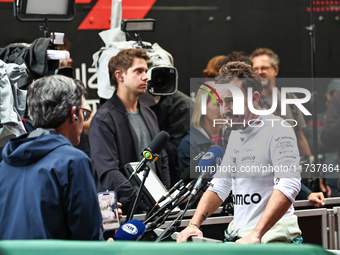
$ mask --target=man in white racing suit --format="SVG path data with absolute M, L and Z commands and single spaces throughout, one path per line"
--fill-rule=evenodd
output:
M 202 197 L 194 215 L 189 224 L 177 237 L 178 242 L 186 241 L 190 236 L 203 236 L 200 227 L 203 221 L 221 205 L 231 190 L 233 191 L 234 209 L 234 221 L 230 223 L 226 232 L 226 237 L 235 237 L 240 238 L 235 242 L 242 244 L 276 242 L 292 242 L 301 235 L 292 204 L 300 189 L 299 153 L 295 133 L 291 126 L 284 120 L 265 111 L 260 111 L 259 100 L 262 87 L 260 80 L 251 66 L 240 62 L 231 62 L 222 67 L 216 80 L 217 91 L 222 101 L 221 112 L 225 122 L 232 130 L 225 155 L 220 167 L 215 167 L 217 171 L 211 185 Z M 244 107 L 244 114 L 235 114 L 233 110 Z M 241 90 L 243 96 L 238 94 Z M 253 88 L 249 92 L 248 88 Z

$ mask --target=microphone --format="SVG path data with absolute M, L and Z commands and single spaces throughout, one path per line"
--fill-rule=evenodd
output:
M 147 215 L 144 222 L 146 224 L 161 212 L 168 208 L 168 207 L 172 205 L 172 202 L 177 200 L 178 196 L 177 195 L 175 200 L 173 198 L 160 208 L 157 212 L 152 215 L 153 212 L 155 208 L 177 190 L 180 190 L 179 194 L 184 195 L 183 191 L 189 190 L 186 186 L 181 188 L 181 186 L 185 185 L 191 181 L 190 174 L 191 170 L 192 170 L 197 166 L 199 161 L 201 158 L 205 153 L 205 151 L 202 151 L 192 159 L 190 163 L 188 168 L 182 173 L 179 181 L 168 191 L 158 200 L 154 206 Z M 190 189 L 192 188 L 193 184 L 191 183 Z
M 114 236 L 114 240 L 126 241 L 130 241 L 134 240 L 138 241 L 143 235 L 146 229 L 146 227 L 144 223 L 139 220 L 133 219 L 124 224 L 119 228 Z
M 165 145 L 168 141 L 170 137 L 170 136 L 167 132 L 163 131 L 160 131 L 154 138 L 151 142 L 149 146 L 142 151 L 141 154 L 143 158 L 138 164 L 136 167 L 134 172 L 130 175 L 129 179 L 134 176 L 136 175 L 143 170 L 145 166 L 148 161 L 154 162 L 158 159 L 158 155 Z M 150 169 L 146 169 L 144 172 L 142 181 L 138 189 L 137 195 L 131 208 L 130 207 L 130 212 L 128 213 L 127 220 L 131 220 L 134 214 L 142 192 L 142 187 L 143 189 L 147 176 L 148 178 L 149 170 Z
M 170 135 L 165 131 L 160 131 L 154 138 L 151 142 L 149 146 L 150 147 L 145 148 L 140 154 L 144 157 L 143 158 L 138 164 L 135 169 L 135 171 L 131 175 L 135 175 L 142 171 L 144 166 L 147 162 L 154 162 L 158 159 L 158 155 L 156 154 L 160 153 L 163 148 L 168 141 L 170 137 Z
M 159 204 L 160 203 L 170 196 L 171 194 L 183 184 L 186 184 L 193 179 L 190 177 L 191 172 L 194 172 L 196 168 L 199 164 L 200 163 L 202 158 L 206 153 L 205 151 L 202 151 L 199 153 L 191 160 L 190 165 L 182 174 L 181 176 L 181 180 L 176 183 L 165 195 L 163 195 L 157 203 Z M 192 181 L 188 186 L 184 188 L 184 189 L 188 190 L 192 188 L 193 184 Z M 182 189 L 181 195 L 185 194 L 183 192 L 184 190 Z M 175 197 L 178 198 L 178 196 Z
M 151 216 L 144 221 L 144 225 L 148 223 L 161 213 L 162 213 L 168 208 L 169 208 L 171 212 L 177 205 L 173 205 L 173 202 L 179 199 L 192 188 L 195 181 L 195 180 L 190 181 L 185 187 L 180 190 L 180 191 L 173 199 L 169 201 L 161 207 Z M 155 221 L 157 222 L 152 222 L 147 226 L 147 230 L 152 229 L 156 226 L 158 221 L 163 217 L 167 215 L 162 215 Z
M 174 191 L 178 189 L 182 186 L 186 184 L 191 180 L 190 175 L 190 167 L 188 167 L 181 175 L 181 179 L 165 194 L 158 200 L 157 204 L 161 203 L 162 202 L 170 196 Z
M 214 167 L 214 168 L 218 165 L 220 165 L 223 157 L 224 153 L 221 147 L 213 145 L 203 156 L 199 162 L 198 166 L 196 166 L 195 170 L 199 169 L 200 173 L 200 174 L 197 180 L 189 197 L 188 202 L 189 203 L 191 202 L 193 198 L 197 193 L 197 192 L 200 188 L 204 179 L 208 177 L 210 173 L 212 177 L 212 175 L 216 172 L 209 172 L 211 168 L 208 167 Z
M 189 167 L 181 174 L 180 179 L 171 189 L 158 200 L 157 204 L 161 203 L 162 202 L 167 198 L 176 190 L 183 185 L 187 184 L 190 180 L 191 182 L 190 174 L 191 170 L 194 171 L 194 169 L 198 164 L 200 160 L 205 153 L 205 151 L 202 151 L 194 157 L 191 161 Z
M 158 200 L 158 204 L 162 202 L 167 198 L 176 190 L 183 185 L 189 182 L 190 180 L 190 168 L 188 168 L 182 173 L 181 178 L 171 189 Z

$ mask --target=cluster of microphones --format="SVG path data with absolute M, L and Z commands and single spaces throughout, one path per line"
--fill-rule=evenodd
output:
M 207 189 L 209 182 L 213 176 L 214 172 L 206 171 L 206 169 L 216 169 L 216 166 L 220 164 L 224 154 L 223 150 L 218 146 L 213 145 L 208 149 L 210 150 L 200 152 L 198 155 L 191 160 L 190 165 L 182 174 L 179 181 L 165 194 L 159 199 L 152 210 L 148 214 L 143 222 L 136 219 L 129 220 L 119 228 L 114 236 L 114 240 L 124 240 L 128 241 L 135 240 L 137 241 L 141 239 L 145 232 L 151 231 L 165 222 L 166 219 L 174 208 L 181 204 L 185 204 L 185 208 L 181 211 L 180 215 L 162 234 L 168 236 L 174 232 L 180 224 L 186 210 L 190 208 L 203 193 Z M 169 138 L 169 133 L 162 131 L 157 134 L 148 147 L 141 152 L 141 155 L 148 155 L 148 158 L 143 158 L 132 175 L 135 175 L 144 169 L 146 163 L 151 161 L 158 157 L 158 153 L 163 149 Z M 162 206 L 160 208 L 158 205 L 169 197 L 171 198 Z M 156 241 L 162 241 L 162 237 L 158 237 Z M 199 176 L 196 178 L 190 178 L 195 175 Z M 156 208 L 155 212 L 152 211 Z

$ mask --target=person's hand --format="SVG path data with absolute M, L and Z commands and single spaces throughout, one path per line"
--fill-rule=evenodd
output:
M 120 219 L 124 216 L 123 215 L 122 209 L 119 208 L 122 207 L 122 203 L 118 202 L 117 201 L 118 208 L 119 206 L 118 210 L 118 214 Z
M 119 208 L 118 209 L 118 213 L 120 220 L 123 216 L 122 208 L 121 210 L 120 207 L 122 207 L 122 203 L 118 202 L 117 203 L 117 204 Z M 114 239 L 111 237 L 107 239 L 107 242 L 114 242 Z
M 312 193 L 306 198 L 310 201 L 316 204 L 313 205 L 316 207 L 324 206 L 326 202 L 326 201 L 322 192 L 314 192 Z
M 189 239 L 188 238 L 192 236 L 203 237 L 203 233 L 202 232 L 197 226 L 193 225 L 189 225 L 177 235 L 176 240 L 178 242 L 185 242 Z
M 261 238 L 258 236 L 253 232 L 250 233 L 250 234 L 244 237 L 237 240 L 236 241 L 235 243 L 238 244 L 250 244 L 259 243 L 261 242 Z
M 324 193 L 329 199 L 331 196 L 331 189 L 327 184 L 326 188 L 323 182 L 323 180 L 321 177 L 319 180 L 320 191 Z

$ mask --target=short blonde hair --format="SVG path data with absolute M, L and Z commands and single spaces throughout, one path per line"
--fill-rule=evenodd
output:
M 191 126 L 195 127 L 196 128 L 200 128 L 201 126 L 201 122 L 203 115 L 202 117 L 201 111 L 201 107 L 202 97 L 203 93 L 207 93 L 201 89 L 198 89 L 196 96 L 195 101 L 193 112 L 191 120 Z M 207 86 L 203 85 L 201 85 L 200 88 L 204 88 L 205 90 L 210 92 L 211 91 Z M 204 83 L 208 83 L 206 84 L 213 86 L 215 85 L 215 82 L 209 81 Z M 208 103 L 210 97 L 207 97 L 207 99 L 206 103 Z
M 280 60 L 277 54 L 272 50 L 268 48 L 258 48 L 250 55 L 251 59 L 253 59 L 255 57 L 265 55 L 269 56 L 270 60 L 270 64 L 274 67 L 279 66 Z

